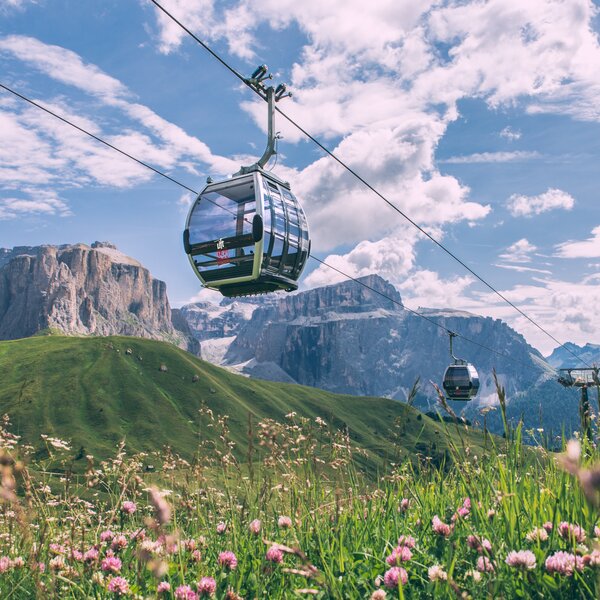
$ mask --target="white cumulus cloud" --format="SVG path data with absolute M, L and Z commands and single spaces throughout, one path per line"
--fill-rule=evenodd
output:
M 34 98 L 41 105 L 132 155 L 164 171 L 181 168 L 196 176 L 204 170 L 216 173 L 230 173 L 239 168 L 238 161 L 213 154 L 206 144 L 137 101 L 125 85 L 96 66 L 86 62 L 76 53 L 63 47 L 47 44 L 28 36 L 11 35 L 0 38 L 0 57 L 17 61 L 70 88 L 88 95 L 88 101 L 66 100 L 62 97 L 42 100 Z M 15 198 L 9 191 L 22 189 L 22 185 L 39 186 L 40 193 L 50 184 L 56 190 L 91 185 L 121 188 L 138 185 L 155 177 L 152 171 L 92 139 L 50 115 L 2 92 L 0 100 L 0 126 L 3 142 L 0 146 L 0 183 L 9 196 L 3 203 L 2 218 L 12 218 L 34 213 L 52 215 L 63 214 L 69 210 L 51 199 L 37 206 L 34 201 Z M 115 108 L 122 115 L 117 132 L 113 133 L 113 117 L 103 117 Z
M 34 190 L 29 188 L 24 188 L 19 196 L 7 197 L 0 196 L 0 220 L 6 220 L 15 219 L 25 215 L 56 215 L 64 217 L 69 216 L 72 214 L 66 202 L 59 198 L 57 194 L 51 191 Z
M 305 278 L 303 284 L 305 288 L 317 287 L 343 281 L 346 275 L 356 278 L 376 273 L 393 283 L 398 283 L 410 270 L 414 264 L 414 242 L 415 234 L 407 231 L 407 235 L 403 237 L 389 237 L 374 242 L 364 241 L 359 243 L 349 252 L 345 254 L 333 254 L 326 257 L 325 262 L 336 269 L 331 269 L 323 264 Z
M 600 226 L 596 226 L 592 231 L 592 237 L 582 241 L 571 241 L 562 243 L 557 246 L 557 256 L 563 258 L 600 258 Z
M 539 195 L 531 196 L 516 194 L 511 195 L 507 202 L 507 208 L 513 216 L 530 216 L 557 209 L 571 210 L 575 202 L 574 198 L 566 192 L 558 189 L 551 188 Z
M 491 208 L 469 197 L 470 190 L 455 178 L 438 173 L 434 153 L 449 124 L 458 118 L 458 100 L 473 97 L 483 98 L 493 107 L 538 103 L 558 95 L 575 93 L 566 83 L 590 81 L 590 70 L 580 58 L 584 55 L 600 60 L 600 46 L 589 25 L 594 13 L 587 0 L 558 3 L 550 0 L 490 0 L 486 2 L 427 2 L 405 3 L 382 0 L 366 7 L 358 0 L 335 0 L 325 3 L 320 0 L 239 0 L 228 6 L 199 1 L 170 0 L 169 5 L 178 18 L 190 18 L 190 24 L 208 37 L 243 36 L 246 57 L 260 48 L 259 28 L 266 25 L 281 30 L 295 25 L 305 36 L 305 43 L 290 75 L 294 97 L 280 107 L 310 132 L 328 141 L 335 153 L 415 221 L 441 228 L 464 220 L 472 223 L 487 217 Z M 314 237 L 313 249 L 319 252 L 398 236 L 403 220 L 332 160 L 324 156 L 301 170 L 286 173 L 306 207 Z M 568 206 L 570 196 L 550 190 L 537 201 L 515 196 L 515 210 L 536 212 Z M 502 162 L 540 159 L 537 151 L 489 152 L 451 158 L 450 162 Z M 261 128 L 265 129 L 265 105 L 255 99 L 241 103 Z M 288 144 L 304 137 L 281 116 L 277 125 Z M 507 126 L 500 134 L 507 140 L 517 140 L 521 134 Z M 226 24 L 223 30 L 206 30 L 212 19 Z M 174 35 L 171 50 L 183 41 L 181 30 Z M 166 34 L 166 21 L 161 18 L 158 29 Z
M 250 31 L 257 20 L 256 7 L 242 3 L 236 6 L 225 8 L 221 7 L 212 0 L 161 0 L 161 5 L 195 34 L 206 40 L 214 41 L 223 38 L 227 41 L 230 52 L 242 58 L 249 60 L 254 57 L 255 40 Z M 154 7 L 154 12 L 157 20 L 159 49 L 161 53 L 168 54 L 178 49 L 184 40 L 188 38 L 188 34 L 163 12 L 158 7 Z
M 162 118 L 146 106 L 134 101 L 133 96 L 126 86 L 91 63 L 85 63 L 77 53 L 59 46 L 46 44 L 32 37 L 13 35 L 0 38 L 0 53 L 10 55 L 62 83 L 80 90 L 94 97 L 106 106 L 116 108 L 157 139 L 153 139 L 138 133 L 119 137 L 118 141 L 127 143 L 123 149 L 140 152 L 142 159 L 147 157 L 149 161 L 156 159 L 158 166 L 170 168 L 183 158 L 201 162 L 207 165 L 212 172 L 221 173 L 229 173 L 238 168 L 237 162 L 213 154 L 204 142 L 188 134 L 180 127 Z M 99 134 L 97 126 L 87 124 L 83 126 Z
M 475 280 L 472 276 L 464 276 L 445 278 L 441 277 L 439 273 L 428 269 L 421 269 L 416 271 L 397 285 L 402 294 L 403 301 L 414 309 L 419 307 L 432 308 L 448 308 L 463 309 L 472 303 L 467 294 L 469 288 Z
M 600 287 L 597 280 L 583 277 L 576 281 L 567 281 L 554 278 L 534 279 L 531 284 L 520 285 L 500 291 L 561 343 L 568 341 L 581 345 L 591 341 L 594 342 L 600 339 L 600 324 L 595 317 L 600 300 Z M 479 294 L 479 302 L 472 307 L 474 311 L 505 320 L 514 328 L 525 336 L 528 341 L 545 355 L 549 355 L 557 345 L 551 338 L 500 300 L 497 296 L 487 292 Z
M 526 239 L 522 238 L 507 248 L 504 253 L 500 254 L 499 258 L 510 262 L 527 263 L 531 261 L 531 254 L 537 250 L 536 246 L 532 244 Z
M 511 142 L 519 140 L 522 136 L 521 131 L 512 129 L 509 125 L 503 129 L 499 132 L 500 137 L 504 138 Z

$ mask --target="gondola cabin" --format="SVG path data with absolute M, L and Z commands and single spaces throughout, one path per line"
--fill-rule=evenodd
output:
M 184 247 L 195 273 L 205 286 L 219 291 L 225 296 L 230 297 L 264 293 L 280 290 L 291 291 L 296 289 L 310 251 L 310 241 L 308 227 L 304 212 L 287 183 L 258 166 L 253 166 L 253 170 L 226 180 L 208 184 L 195 201 L 188 216 L 184 233 Z
M 477 395 L 480 385 L 478 373 L 474 366 L 461 360 L 462 364 L 455 364 L 447 366 L 444 376 L 443 383 L 443 387 L 447 397 L 452 400 L 469 401 Z

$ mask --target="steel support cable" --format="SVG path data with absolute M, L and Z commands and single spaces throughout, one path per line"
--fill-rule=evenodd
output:
M 12 94 L 33 106 L 45 112 L 93 139 L 141 165 L 192 193 L 198 195 L 197 191 L 160 170 L 139 159 L 77 125 L 70 120 L 60 115 L 1 83 L 0 88 Z M 449 334 L 451 330 L 433 319 L 407 307 L 393 298 L 360 280 L 346 273 L 340 269 L 313 255 L 309 255 L 311 259 L 343 276 L 347 279 L 354 282 L 386 299 L 405 310 L 429 322 Z M 506 354 L 488 346 L 479 343 L 457 332 L 456 336 L 474 345 L 515 363 L 520 364 L 528 368 L 526 364 Z M 218 204 L 213 204 L 231 214 L 235 213 Z
M 580 362 L 590 367 L 588 363 L 567 347 L 493 286 L 488 281 L 478 274 L 453 252 L 447 248 L 374 187 L 358 173 L 330 150 L 316 138 L 280 109 L 275 107 L 276 111 L 303 134 L 365 186 L 422 233 L 426 237 L 471 274 L 495 294 L 520 314 L 527 320 Z M 260 97 L 265 100 L 249 83 L 247 79 L 231 66 L 219 55 L 156 0 L 149 0 L 161 11 L 181 28 L 235 76 Z
M 74 128 L 100 143 L 128 158 L 175 184 L 192 193 L 197 196 L 198 192 L 192 188 L 145 162 L 126 152 L 62 116 L 45 107 L 37 102 L 25 96 L 0 82 L 0 88 L 1 88 L 39 109 Z M 235 216 L 236 213 L 207 198 L 210 203 Z
M 40 104 L 23 95 L 11 88 L 1 83 L 0 88 L 12 94 L 33 106 L 41 110 L 67 124 L 83 133 L 102 144 L 132 160 L 144 167 L 149 169 L 183 188 L 193 193 L 197 193 L 193 189 L 164 173 L 147 163 L 122 150 L 72 122 Z

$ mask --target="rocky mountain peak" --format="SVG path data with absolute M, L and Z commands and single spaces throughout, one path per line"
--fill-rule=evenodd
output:
M 345 281 L 322 288 L 320 290 L 329 290 L 333 293 L 326 299 L 332 299 L 337 306 L 343 305 L 354 306 L 367 306 L 367 308 L 382 308 L 392 310 L 397 310 L 402 308 L 402 301 L 400 293 L 392 284 L 376 274 L 373 274 L 357 278 L 356 281 Z
M 592 365 L 596 365 L 600 364 L 600 345 L 589 343 L 582 346 L 569 342 L 567 342 L 562 346 L 557 347 L 546 359 L 549 364 L 556 368 L 567 368 L 575 366 L 581 366 L 582 362 Z M 575 356 L 579 357 L 579 361 Z
M 82 243 L 57 246 L 47 245 L 31 247 L 18 247 L 0 250 L 0 339 L 13 339 L 30 336 L 43 329 L 52 328 L 70 334 L 101 335 L 128 335 L 177 341 L 184 347 L 197 348 L 197 342 L 191 342 L 173 327 L 165 283 L 156 279 L 137 261 L 119 251 L 113 243 L 96 242 L 91 246 Z
M 428 316 L 428 320 L 403 309 L 401 296 L 392 285 L 375 274 L 355 281 L 348 281 L 291 295 L 279 296 L 279 301 L 273 306 L 256 308 L 249 319 L 241 323 L 234 339 L 222 344 L 214 355 L 223 364 L 253 376 L 295 382 L 344 393 L 403 398 L 416 380 L 440 382 L 450 360 L 447 328 L 475 341 L 482 340 L 493 348 L 498 348 L 527 367 L 518 369 L 506 361 L 500 361 L 497 356 L 463 340 L 455 346 L 459 356 L 478 366 L 481 380 L 480 402 L 487 402 L 496 393 L 492 373 L 495 368 L 508 394 L 514 394 L 548 378 L 548 368 L 539 352 L 527 344 L 523 337 L 499 320 L 452 309 L 419 309 Z M 423 385 L 423 395 L 435 399 L 433 386 Z

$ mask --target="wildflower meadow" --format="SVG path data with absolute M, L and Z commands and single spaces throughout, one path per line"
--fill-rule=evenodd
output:
M 73 469 L 73 452 L 68 441 L 46 436 L 44 459 L 12 433 L 8 417 L 1 428 L 2 507 L 0 514 L 0 598 L 42 598 L 279 599 L 288 598 L 383 599 L 404 598 L 598 598 L 600 568 L 599 471 L 595 446 L 587 440 L 567 442 L 559 454 L 521 443 L 522 427 L 508 428 L 504 438 L 488 436 L 483 452 L 469 447 L 469 428 L 458 420 L 447 423 L 449 440 L 464 439 L 464 444 L 452 443 L 451 457 L 440 464 L 423 455 L 386 465 L 384 472 L 370 473 L 360 470 L 360 452 L 351 445 L 348 436 L 319 419 L 315 422 L 292 413 L 281 423 L 264 419 L 251 428 L 247 460 L 238 459 L 227 433 L 227 418 L 203 409 L 204 424 L 219 431 L 215 441 L 199 440 L 196 460 L 186 461 L 166 450 L 154 455 L 129 455 L 123 443 L 111 459 L 98 462 L 88 455 L 86 471 Z

